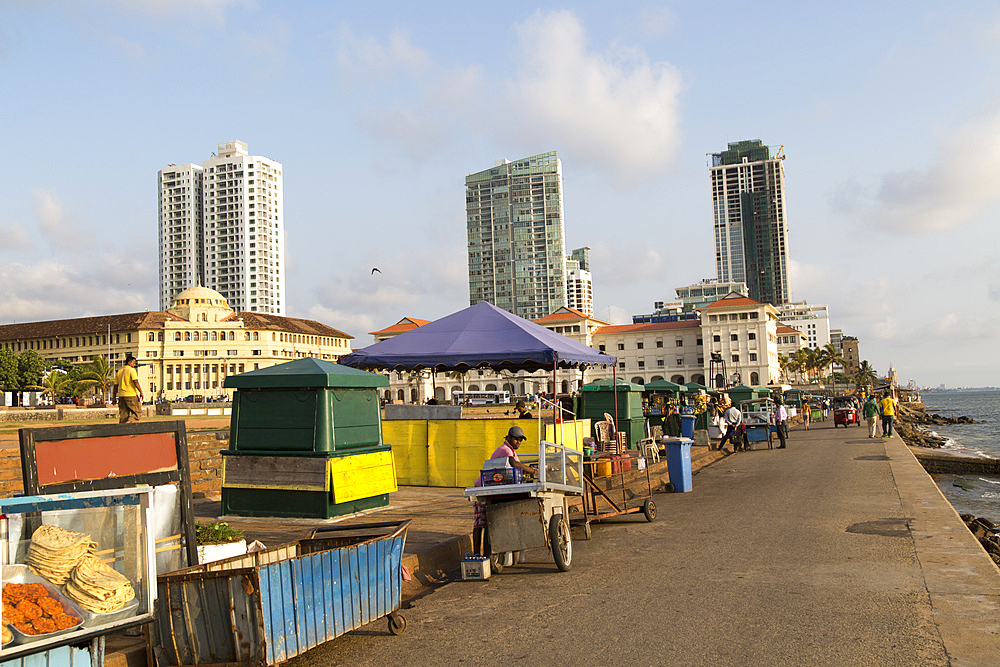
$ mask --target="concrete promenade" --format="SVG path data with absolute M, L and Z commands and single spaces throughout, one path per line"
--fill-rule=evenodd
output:
M 1000 664 L 1000 573 L 900 439 L 868 439 L 863 427 L 834 428 L 831 420 L 815 424 L 809 433 L 794 428 L 788 449 L 743 452 L 719 459 L 720 454 L 701 451 L 692 494 L 657 494 L 657 522 L 600 525 L 591 541 L 574 541 L 574 569 L 567 574 L 544 573 L 544 587 L 568 587 L 563 613 L 576 628 L 607 623 L 600 609 L 624 609 L 617 645 L 633 641 L 644 651 L 628 658 L 637 664 L 690 664 L 936 664 L 971 665 Z M 450 583 L 406 611 L 409 628 L 402 637 L 389 637 L 378 623 L 302 655 L 303 664 L 376 663 L 434 652 L 447 662 L 441 646 L 453 647 L 455 658 L 485 664 L 496 659 L 495 644 L 483 645 L 475 627 L 503 627 L 519 616 L 540 582 L 537 563 L 509 568 L 487 584 Z M 351 521 L 413 518 L 405 562 L 418 578 L 408 588 L 413 595 L 422 583 L 435 583 L 468 547 L 469 506 L 458 489 L 410 489 L 393 496 L 393 507 Z M 269 546 L 298 537 L 320 522 L 313 520 L 238 520 L 233 521 Z M 573 660 L 575 638 L 518 628 L 518 642 L 552 646 L 536 656 Z M 578 657 L 582 664 L 615 664 L 614 646 L 587 646 Z M 135 646 L 109 646 L 108 664 L 143 664 Z M 649 635 L 642 620 L 652 613 L 669 632 Z M 196 506 L 198 516 L 214 518 L 218 507 L 204 501 Z

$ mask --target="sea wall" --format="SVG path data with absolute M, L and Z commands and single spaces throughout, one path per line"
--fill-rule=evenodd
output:
M 989 459 L 985 458 L 954 455 L 926 449 L 918 446 L 909 446 L 910 450 L 928 473 L 935 474 L 981 474 L 1000 475 L 1000 459 Z

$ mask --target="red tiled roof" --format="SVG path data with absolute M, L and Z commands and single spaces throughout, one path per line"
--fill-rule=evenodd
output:
M 252 330 L 269 330 L 310 335 L 324 336 L 353 339 L 353 336 L 316 321 L 286 317 L 263 313 L 245 312 L 237 312 L 221 320 L 230 322 L 238 320 L 242 321 L 246 328 Z
M 579 319 L 585 319 L 589 317 L 580 311 L 564 306 L 553 313 L 539 319 L 533 320 L 533 322 L 538 323 Z
M 121 332 L 163 328 L 165 321 L 187 321 L 182 318 L 163 311 L 146 312 L 109 315 L 48 321 L 0 325 L 0 340 L 6 341 L 101 333 Z
M 694 328 L 700 328 L 701 320 L 685 320 L 670 322 L 646 323 L 623 325 L 612 325 L 600 327 L 593 332 L 593 335 L 625 333 L 632 332 L 647 332 L 678 330 Z
M 762 305 L 762 303 L 747 297 L 740 296 L 738 297 L 725 297 L 711 304 L 702 307 L 702 309 L 727 307 L 736 306 L 755 306 Z
M 404 318 L 397 323 L 381 330 L 372 332 L 369 332 L 369 335 L 376 335 L 388 333 L 402 333 L 430 323 L 430 321 L 414 318 Z
M 787 334 L 791 333 L 803 335 L 800 331 L 789 326 L 783 324 L 779 324 L 776 329 L 776 334 Z

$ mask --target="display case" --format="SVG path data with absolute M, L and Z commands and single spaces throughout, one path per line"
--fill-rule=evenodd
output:
M 72 644 L 152 620 L 156 578 L 153 547 L 149 526 L 151 515 L 149 497 L 152 487 L 117 490 L 106 490 L 0 499 L 0 579 L 3 583 L 0 604 L 0 627 L 3 631 L 0 661 L 42 652 L 60 646 Z

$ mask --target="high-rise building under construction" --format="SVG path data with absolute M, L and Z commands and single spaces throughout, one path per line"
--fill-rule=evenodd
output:
M 770 149 L 758 139 L 729 143 L 726 151 L 711 155 L 711 177 L 717 276 L 719 281 L 745 282 L 751 299 L 776 305 L 790 302 L 788 275 L 788 249 L 782 150 L 772 157 Z
M 467 217 L 469 288 L 470 304 L 486 301 L 523 318 L 534 320 L 547 316 L 566 304 L 566 259 L 564 239 L 561 162 L 554 151 L 514 161 L 499 160 L 493 168 L 469 175 L 465 178 Z

